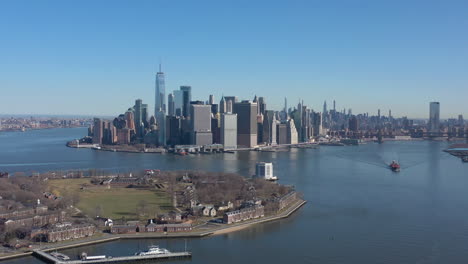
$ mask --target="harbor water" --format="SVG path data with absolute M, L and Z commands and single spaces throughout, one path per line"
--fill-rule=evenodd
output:
M 194 253 L 192 259 L 175 261 L 179 263 L 319 263 L 465 263 L 468 259 L 468 164 L 442 151 L 450 143 L 438 141 L 420 141 L 373 143 L 356 146 L 322 146 L 317 149 L 292 149 L 288 152 L 241 152 L 233 154 L 187 155 L 124 153 L 69 148 L 65 146 L 66 141 L 81 137 L 87 132 L 87 128 L 74 128 L 0 133 L 0 171 L 21 172 L 98 168 L 120 172 L 138 169 L 151 169 L 174 170 L 186 169 L 235 172 L 248 177 L 254 173 L 256 161 L 273 162 L 275 174 L 281 184 L 294 185 L 304 196 L 308 203 L 288 219 L 253 226 L 233 233 L 197 239 L 154 239 L 122 240 L 60 251 L 74 258 L 83 252 L 93 255 L 124 256 L 146 249 L 150 245 L 158 245 L 173 251 L 183 251 L 185 247 Z M 10 260 L 3 263 L 28 264 L 43 262 L 32 257 Z M 393 160 L 399 161 L 402 170 L 398 173 L 392 172 L 387 165 Z

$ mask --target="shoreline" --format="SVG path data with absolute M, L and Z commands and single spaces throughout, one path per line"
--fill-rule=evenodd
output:
M 106 234 L 105 237 L 97 238 L 92 238 L 88 241 L 79 240 L 68 243 L 66 242 L 55 245 L 33 248 L 30 250 L 40 250 L 46 252 L 54 251 L 90 245 L 103 243 L 126 239 L 145 239 L 190 238 L 199 238 L 226 234 L 236 232 L 255 225 L 270 222 L 287 218 L 298 210 L 308 202 L 300 198 L 296 203 L 286 210 L 275 215 L 251 220 L 244 222 L 218 228 L 207 229 L 206 231 L 171 233 L 155 233 L 133 234 L 122 234 L 118 235 Z M 31 251 L 4 256 L 0 256 L 0 263 L 6 260 L 30 256 L 34 253 Z
M 312 149 L 321 146 L 353 146 L 353 144 L 346 144 L 338 142 L 339 143 L 321 142 L 304 142 L 293 144 L 285 144 L 269 146 L 258 146 L 250 148 L 241 148 L 225 150 L 218 153 L 232 153 L 246 151 L 275 152 L 288 150 L 291 148 L 301 148 L 305 149 L 310 148 Z M 131 148 L 125 149 L 112 148 L 112 145 L 106 145 L 103 147 L 97 148 L 92 144 L 81 144 L 79 145 L 71 144 L 72 141 L 68 141 L 65 145 L 70 148 L 85 149 L 90 149 L 98 151 L 129 153 L 139 153 L 144 154 L 148 153 L 153 154 L 178 154 L 168 151 L 167 149 L 155 148 L 145 148 L 144 150 Z M 439 141 L 456 142 L 465 140 L 465 138 L 453 138 L 449 139 L 445 137 L 439 138 L 410 138 L 404 139 L 388 138 L 384 138 L 382 142 L 403 142 L 426 141 Z M 360 144 L 377 143 L 374 139 L 367 138 Z M 202 152 L 195 153 L 188 153 L 192 155 L 197 154 L 215 154 L 211 152 L 206 153 Z M 341 144 L 339 145 L 332 145 L 334 144 Z
M 21 133 L 32 131 L 45 130 L 60 129 L 77 128 L 83 128 L 87 126 L 71 126 L 69 127 L 56 127 L 38 128 L 30 128 L 23 130 L 19 129 L 13 130 L 0 130 L 0 134 L 2 132 L 23 132 Z

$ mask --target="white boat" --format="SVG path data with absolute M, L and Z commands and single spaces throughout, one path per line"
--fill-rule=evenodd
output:
M 163 248 L 159 248 L 159 246 L 150 246 L 148 250 L 146 251 L 137 252 L 135 255 L 141 256 L 150 255 L 160 255 L 172 253 L 168 250 Z
M 60 253 L 56 252 L 53 252 L 49 254 L 56 258 L 60 260 L 66 260 L 64 261 L 70 260 L 70 256 L 69 258 L 67 255 Z
M 268 181 L 277 181 L 278 179 L 278 177 L 276 176 L 270 176 L 272 177 L 264 178 Z
M 96 256 L 88 256 L 82 257 L 82 260 L 85 261 L 98 260 L 102 260 L 107 258 L 106 255 L 98 255 Z

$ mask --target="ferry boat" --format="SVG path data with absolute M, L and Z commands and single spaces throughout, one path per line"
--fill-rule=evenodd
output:
M 392 162 L 389 166 L 391 170 L 395 172 L 399 172 L 400 170 L 400 166 L 396 161 L 392 161 Z
M 155 255 L 160 255 L 172 253 L 168 250 L 163 248 L 161 248 L 158 246 L 150 246 L 148 250 L 146 251 L 141 251 L 134 254 L 138 256 Z

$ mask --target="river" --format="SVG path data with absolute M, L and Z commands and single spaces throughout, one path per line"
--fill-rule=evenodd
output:
M 450 143 L 426 141 L 371 143 L 358 146 L 337 147 L 329 146 L 316 149 L 293 149 L 289 152 L 244 152 L 228 154 L 177 156 L 168 154 L 147 154 L 108 152 L 64 147 L 66 141 L 86 135 L 86 128 L 74 128 L 0 133 L 0 171 L 22 171 L 26 172 L 56 170 L 100 168 L 118 171 L 154 168 L 166 170 L 189 169 L 236 172 L 248 177 L 254 173 L 255 163 L 259 161 L 272 161 L 280 183 L 294 185 L 304 196 L 308 203 L 288 219 L 254 226 L 234 233 L 200 239 L 144 240 L 125 240 L 66 250 L 62 252 L 74 256 L 84 251 L 92 255 L 127 255 L 144 249 L 153 243 L 174 251 L 183 250 L 186 242 L 187 248 L 193 252 L 193 258 L 175 263 L 318 263 L 464 263 L 468 258 L 468 165 L 442 151 Z M 391 171 L 385 166 L 392 160 L 399 160 L 402 166 L 400 174 Z M 11 260 L 6 263 L 43 263 L 31 257 Z

